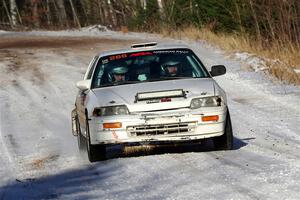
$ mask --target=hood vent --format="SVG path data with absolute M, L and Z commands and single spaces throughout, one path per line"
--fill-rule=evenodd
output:
M 136 44 L 132 44 L 131 47 L 133 49 L 143 48 L 147 48 L 148 46 L 148 48 L 153 47 L 157 45 L 157 42 L 151 42 L 149 43 L 144 43 Z
M 173 90 L 157 91 L 145 92 L 141 93 L 137 93 L 135 97 L 135 103 L 137 103 L 139 101 L 153 100 L 154 99 L 169 98 L 182 97 L 186 98 L 186 92 L 181 89 L 179 90 Z

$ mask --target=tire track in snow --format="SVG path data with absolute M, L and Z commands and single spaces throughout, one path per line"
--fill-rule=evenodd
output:
M 188 169 L 187 171 L 192 174 L 199 174 L 204 179 L 212 181 L 208 184 L 223 184 L 231 188 L 232 191 L 239 192 L 234 194 L 235 198 L 252 199 L 265 199 L 266 197 L 263 191 L 253 190 L 253 188 L 249 188 L 245 183 L 241 185 L 239 178 L 231 175 L 233 170 L 238 169 L 254 175 L 258 172 L 258 168 L 254 168 L 250 169 L 240 163 L 233 162 L 229 160 L 222 159 L 222 156 L 217 153 L 211 152 L 203 152 L 204 155 L 200 157 L 204 159 L 198 162 L 193 161 L 195 160 L 190 161 L 190 156 L 186 156 L 180 154 L 172 156 L 175 159 L 179 161 L 178 164 L 180 168 L 184 169 Z M 206 169 L 200 169 L 204 162 L 208 163 Z M 215 174 L 211 173 L 205 173 L 215 169 Z M 222 198 L 228 199 L 229 198 L 233 198 L 224 196 Z M 227 168 L 223 170 L 219 168 Z M 230 171 L 226 169 L 231 168 Z

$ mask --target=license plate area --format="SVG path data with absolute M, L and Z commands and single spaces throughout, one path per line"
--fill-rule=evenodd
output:
M 165 118 L 167 119 L 161 119 L 160 123 L 155 123 L 153 122 L 157 122 L 158 119 L 153 120 L 151 123 L 143 124 L 145 125 L 128 126 L 127 129 L 128 134 L 133 137 L 142 136 L 152 136 L 159 135 L 178 134 L 183 133 L 192 132 L 194 131 L 196 126 L 196 122 L 180 122 L 177 118 L 177 122 L 174 122 L 174 120 L 172 120 Z M 172 123 L 167 123 L 167 122 L 171 122 Z

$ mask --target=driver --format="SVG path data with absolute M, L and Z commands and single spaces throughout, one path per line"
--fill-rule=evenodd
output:
M 115 67 L 112 71 L 113 76 L 114 80 L 113 78 L 114 81 L 112 82 L 120 82 L 125 81 L 125 75 L 128 71 L 128 68 L 123 66 L 118 66 L 120 67 Z
M 175 61 L 170 60 L 172 61 L 168 61 L 164 64 L 164 68 L 167 76 L 176 76 L 178 75 L 180 62 L 178 61 L 173 60 Z

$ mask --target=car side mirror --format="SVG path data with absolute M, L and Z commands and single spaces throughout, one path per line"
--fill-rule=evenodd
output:
M 79 81 L 76 83 L 76 87 L 80 89 L 81 90 L 85 90 L 89 89 L 91 84 L 91 80 L 82 80 L 80 81 Z
M 218 76 L 222 75 L 226 73 L 226 69 L 224 65 L 215 65 L 211 67 L 211 71 L 210 72 L 211 76 Z

